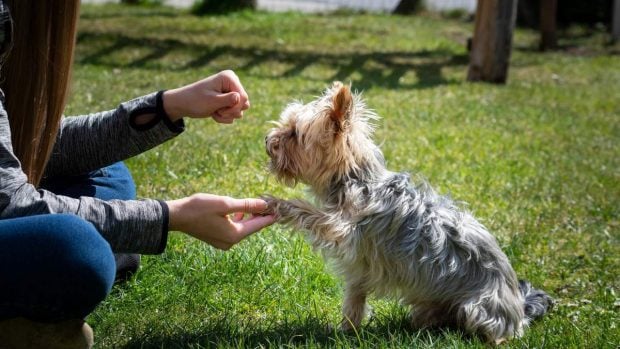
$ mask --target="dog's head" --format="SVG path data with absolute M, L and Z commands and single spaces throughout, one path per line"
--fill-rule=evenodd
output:
M 266 150 L 271 159 L 270 170 L 283 182 L 292 186 L 299 181 L 310 185 L 316 190 L 322 190 L 332 181 L 353 173 L 365 165 L 369 157 L 376 157 L 378 149 L 371 140 L 373 128 L 371 121 L 377 118 L 376 114 L 368 110 L 358 94 L 352 94 L 350 87 L 335 81 L 321 97 L 307 104 L 295 103 L 288 105 L 282 113 L 279 121 L 266 138 Z

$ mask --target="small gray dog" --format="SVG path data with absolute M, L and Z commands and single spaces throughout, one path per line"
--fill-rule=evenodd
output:
M 522 334 L 524 327 L 550 309 L 554 301 L 545 293 L 532 288 L 528 282 L 518 281 L 506 255 L 502 252 L 495 239 L 471 214 L 461 209 L 449 199 L 438 195 L 426 185 L 412 186 L 408 174 L 392 172 L 386 169 L 382 153 L 372 140 L 372 121 L 378 119 L 377 115 L 366 107 L 359 95 L 351 93 L 349 88 L 336 81 L 320 98 L 308 104 L 292 103 L 284 110 L 277 125 L 266 137 L 266 150 L 270 157 L 270 169 L 280 181 L 292 186 L 299 182 L 309 185 L 318 202 L 318 206 L 302 200 L 285 200 L 267 197 L 271 209 L 282 223 L 306 231 L 310 242 L 335 264 L 337 272 L 345 278 L 345 295 L 341 328 L 346 331 L 360 325 L 366 312 L 366 299 L 369 294 L 395 297 L 412 307 L 412 323 L 416 328 L 450 326 L 483 336 L 488 342 L 497 344 Z

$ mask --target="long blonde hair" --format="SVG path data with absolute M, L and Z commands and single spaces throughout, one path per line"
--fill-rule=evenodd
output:
M 38 186 L 54 145 L 68 93 L 75 44 L 80 0 L 6 0 L 7 4 L 11 12 L 13 20 L 13 46 L 0 71 L 0 85 L 6 96 L 6 107 L 10 122 L 14 152 L 19 159 L 30 183 Z

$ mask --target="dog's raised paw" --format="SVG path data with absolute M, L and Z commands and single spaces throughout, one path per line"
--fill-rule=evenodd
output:
M 277 219 L 278 217 L 279 219 L 278 211 L 280 199 L 278 199 L 273 196 L 266 194 L 260 196 L 260 198 L 266 202 L 267 204 L 267 208 L 260 214 L 265 215 L 275 215 Z

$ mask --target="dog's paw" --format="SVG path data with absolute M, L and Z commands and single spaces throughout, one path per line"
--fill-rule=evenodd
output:
M 263 213 L 263 214 L 268 215 L 274 215 L 277 221 L 281 218 L 280 209 L 282 200 L 270 195 L 266 194 L 260 196 L 260 198 L 266 202 L 267 204 L 267 208 Z
M 345 318 L 340 322 L 339 329 L 340 331 L 345 333 L 349 333 L 356 332 L 357 330 L 360 326 L 360 324 L 354 324 L 350 319 L 346 318 Z

